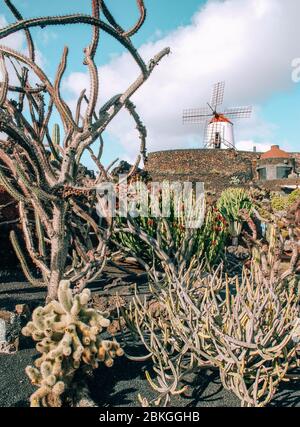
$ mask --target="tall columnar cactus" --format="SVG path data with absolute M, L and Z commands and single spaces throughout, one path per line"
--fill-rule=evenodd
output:
M 92 293 L 87 289 L 83 290 L 80 294 L 73 296 L 69 281 L 61 281 L 58 292 L 58 301 L 54 300 L 44 307 L 39 307 L 34 310 L 32 320 L 21 330 L 25 336 L 32 336 L 33 340 L 37 342 L 36 349 L 43 355 L 34 362 L 35 366 L 27 366 L 26 372 L 32 383 L 40 388 L 33 393 L 30 399 L 31 406 L 62 406 L 62 394 L 66 391 L 73 379 L 75 372 L 83 365 L 88 365 L 94 368 L 98 367 L 99 362 L 103 362 L 108 367 L 112 367 L 115 357 L 123 356 L 123 351 L 116 341 L 102 340 L 101 335 L 102 330 L 108 327 L 110 322 L 105 314 L 88 307 L 88 302 Z
M 52 141 L 53 145 L 51 155 L 51 160 L 55 160 L 59 158 L 60 144 L 60 129 L 58 124 L 54 124 L 52 132 Z
M 99 197 L 95 188 L 104 181 L 112 181 L 109 170 L 105 169 L 101 162 L 103 147 L 103 133 L 121 109 L 125 108 L 135 121 L 140 139 L 140 152 L 135 167 L 145 152 L 146 130 L 141 121 L 130 98 L 150 76 L 156 66 L 170 51 L 167 47 L 153 57 L 148 65 L 143 61 L 130 39 L 144 23 L 146 12 L 143 0 L 137 0 L 139 18 L 134 26 L 127 30 L 117 23 L 104 0 L 91 0 L 92 11 L 91 16 L 84 14 L 52 16 L 24 19 L 10 0 L 5 0 L 6 4 L 16 19 L 16 22 L 0 30 L 0 39 L 24 29 L 28 46 L 28 54 L 20 53 L 1 43 L 0 50 L 0 67 L 3 80 L 0 85 L 0 129 L 3 136 L 0 142 L 0 182 L 11 196 L 19 202 L 19 210 L 26 248 L 31 260 L 40 273 L 38 280 L 48 288 L 47 300 L 56 299 L 60 280 L 67 279 L 79 291 L 100 276 L 107 258 L 107 245 L 113 226 L 111 218 L 105 229 L 99 227 L 95 217 L 95 203 Z M 65 46 L 53 83 L 36 63 L 34 43 L 29 28 L 36 26 L 45 27 L 51 25 L 80 24 L 84 23 L 92 28 L 91 41 L 84 50 L 83 60 L 90 77 L 89 94 L 84 89 L 78 99 L 75 115 L 63 99 L 61 92 L 61 83 L 67 64 L 69 50 Z M 99 77 L 95 57 L 100 38 L 100 29 L 108 34 L 123 46 L 138 65 L 141 73 L 137 78 L 123 93 L 115 95 L 98 110 L 99 100 Z M 97 176 L 84 170 L 81 161 L 86 152 L 97 166 Z M 49 128 L 54 110 L 58 114 L 62 132 L 59 142 L 58 126 L 54 127 L 52 138 Z M 13 64 L 9 73 L 7 69 L 8 62 Z M 92 151 L 96 145 L 97 152 Z

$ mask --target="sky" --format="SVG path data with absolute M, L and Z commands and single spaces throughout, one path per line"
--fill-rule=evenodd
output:
M 182 125 L 182 110 L 186 108 L 202 107 L 209 101 L 213 83 L 220 81 L 226 81 L 224 107 L 253 105 L 253 118 L 235 121 L 235 136 L 238 148 L 252 150 L 254 146 L 264 152 L 274 143 L 289 151 L 300 151 L 300 74 L 295 67 L 300 65 L 300 29 L 298 22 L 300 14 L 300 0 L 145 0 L 148 15 L 145 24 L 132 40 L 142 56 L 147 61 L 163 48 L 169 45 L 171 52 L 154 71 L 150 78 L 132 99 L 148 131 L 147 152 L 164 149 L 187 148 L 200 148 L 203 142 L 203 128 L 198 125 Z M 79 94 L 83 88 L 89 88 L 89 80 L 86 68 L 82 63 L 83 49 L 90 41 L 90 27 L 82 25 L 60 26 L 31 30 L 38 50 L 38 62 L 53 80 L 64 45 L 69 46 L 70 52 L 68 64 L 62 86 L 62 94 L 73 110 Z M 110 38 L 102 34 L 96 60 L 100 78 L 100 95 L 99 106 L 104 104 L 110 97 L 125 90 L 139 76 L 139 71 L 123 48 Z M 126 112 L 122 112 L 112 123 L 105 133 L 105 147 L 103 161 L 107 164 L 117 158 L 133 162 L 138 152 L 138 136 L 133 122 Z M 24 17 L 73 13 L 90 13 L 90 2 L 86 0 L 61 1 L 15 0 L 14 2 Z M 117 21 L 127 29 L 134 23 L 138 15 L 135 0 L 106 0 Z M 0 42 L 26 52 L 24 37 L 21 33 Z M 0 27 L 14 21 L 3 0 L 0 0 Z

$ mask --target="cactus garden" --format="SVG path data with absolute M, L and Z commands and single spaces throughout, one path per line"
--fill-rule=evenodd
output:
M 142 54 L 136 45 L 145 26 L 147 0 L 124 0 L 134 7 L 131 25 L 125 27 L 114 3 L 110 1 L 94 0 L 89 2 L 89 13 L 66 13 L 59 11 L 41 16 L 24 17 L 18 7 L 19 1 L 0 0 L 0 7 L 10 19 L 0 29 L 0 340 L 0 406 L 23 407 L 216 407 L 232 406 L 240 407 L 300 406 L 300 182 L 287 192 L 270 189 L 261 181 L 245 185 L 242 179 L 234 179 L 224 191 L 206 191 L 206 183 L 157 181 L 147 172 L 147 138 L 149 129 L 134 101 L 135 94 L 143 90 L 170 58 L 171 49 L 164 45 L 152 56 Z M 89 81 L 75 101 L 70 101 L 65 88 L 69 67 L 74 68 L 75 42 L 57 53 L 54 71 L 41 56 L 37 30 L 60 28 L 66 36 L 70 27 L 89 35 L 88 42 L 81 53 L 81 64 Z M 122 90 L 105 99 L 105 82 L 98 67 L 104 43 L 119 49 L 134 62 L 136 74 L 132 81 L 122 81 Z M 129 163 L 108 162 L 105 153 L 111 149 L 109 134 L 119 120 L 128 120 L 136 134 L 132 144 L 135 158 Z M 25 47 L 18 52 L 10 41 L 22 35 Z

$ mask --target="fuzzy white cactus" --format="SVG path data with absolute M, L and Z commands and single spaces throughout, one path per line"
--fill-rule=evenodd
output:
M 110 323 L 105 314 L 87 306 L 91 293 L 87 288 L 79 294 L 74 296 L 71 290 L 69 281 L 61 281 L 58 292 L 58 301 L 54 300 L 44 307 L 37 307 L 33 313 L 32 320 L 22 330 L 23 335 L 32 337 L 37 342 L 36 349 L 43 355 L 34 362 L 35 366 L 26 366 L 26 372 L 32 383 L 40 388 L 31 395 L 30 402 L 32 407 L 45 406 L 62 406 L 61 396 L 72 381 L 75 372 L 82 364 L 86 364 L 94 368 L 98 367 L 99 362 L 103 362 L 108 367 L 112 367 L 115 356 L 123 356 L 123 351 L 116 341 L 101 340 L 100 334 Z

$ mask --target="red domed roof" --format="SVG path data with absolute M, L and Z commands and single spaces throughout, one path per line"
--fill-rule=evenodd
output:
M 278 145 L 272 145 L 270 150 L 261 155 L 261 159 L 280 158 L 290 158 L 290 155 L 286 152 L 280 149 Z
M 221 114 L 217 115 L 216 115 L 211 119 L 210 123 L 224 122 L 231 123 L 230 120 L 223 115 Z

